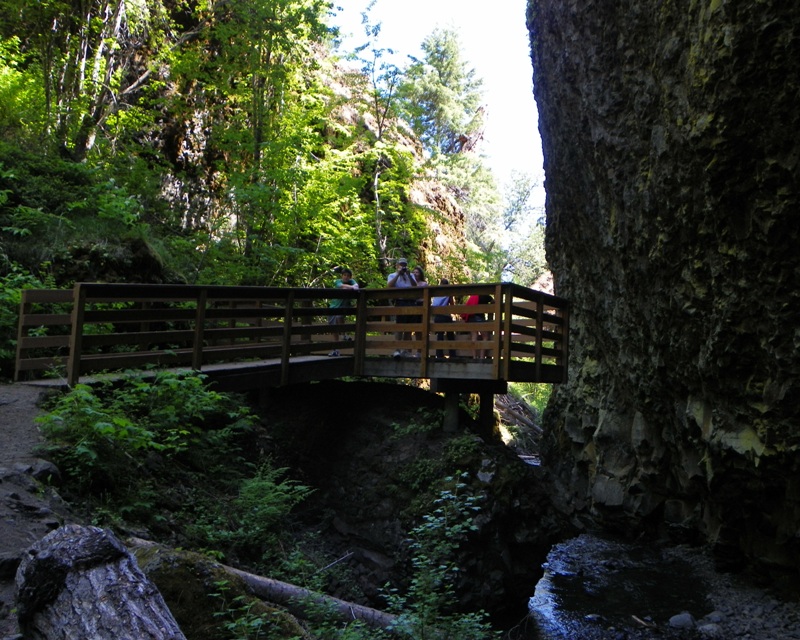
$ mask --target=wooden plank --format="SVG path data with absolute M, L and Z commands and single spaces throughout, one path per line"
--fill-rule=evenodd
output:
M 282 319 L 284 316 L 284 308 L 250 308 L 246 309 L 240 308 L 213 308 L 206 310 L 205 315 L 208 320 L 230 320 L 251 321 L 255 319 Z
M 429 287 L 425 287 L 423 291 L 422 314 L 421 319 L 422 328 L 421 333 L 420 362 L 420 368 L 419 377 L 424 378 L 428 378 L 428 361 L 430 341 L 430 321 L 432 316 L 431 309 L 431 291 Z
M 14 381 L 19 381 L 21 372 L 23 371 L 20 364 L 23 356 L 22 340 L 28 335 L 27 326 L 23 324 L 22 318 L 24 318 L 30 310 L 31 306 L 23 292 L 21 299 L 19 314 L 19 319 L 17 330 L 17 341 L 15 359 Z
M 33 313 L 27 312 L 20 315 L 19 326 L 27 328 L 43 326 L 56 326 L 60 325 L 69 326 L 71 323 L 71 313 Z
M 497 373 L 497 378 L 509 379 L 509 367 L 512 356 L 512 352 L 511 348 L 513 333 L 513 317 L 512 313 L 513 301 L 513 297 L 509 291 L 505 295 L 503 315 L 504 313 L 503 334 L 503 360 L 502 367 Z
M 156 331 L 143 331 L 84 335 L 83 340 L 84 350 L 107 346 L 144 346 L 152 344 L 179 343 L 187 343 L 191 344 L 193 336 L 193 329 L 184 330 Z
M 284 329 L 282 324 L 278 324 L 274 326 L 256 326 L 225 328 L 206 328 L 204 334 L 207 341 L 214 341 L 227 339 L 232 341 L 245 339 L 257 341 L 265 339 L 274 339 L 281 340 Z M 295 331 L 292 335 L 300 336 L 299 332 Z
M 88 309 L 83 312 L 84 324 L 99 324 L 103 323 L 114 324 L 127 324 L 149 322 L 157 322 L 162 323 L 183 321 L 190 322 L 195 321 L 196 308 L 155 307 L 147 309 L 134 309 L 130 308 L 120 309 Z
M 73 289 L 23 289 L 21 293 L 21 304 L 34 304 L 38 303 L 43 304 L 49 303 L 53 304 L 62 303 L 73 303 Z
M 81 370 L 84 372 L 144 367 L 148 365 L 158 366 L 177 363 L 192 364 L 192 348 L 183 349 L 113 353 L 84 354 L 81 360 Z
M 18 351 L 23 351 L 35 349 L 54 348 L 63 348 L 69 346 L 69 335 L 59 335 L 57 336 L 30 336 L 19 338 L 17 343 Z
M 18 361 L 17 367 L 20 372 L 35 371 L 41 371 L 65 366 L 66 360 L 66 356 L 61 357 L 57 356 L 50 356 L 46 357 L 23 358 Z
M 197 296 L 194 323 L 194 328 L 192 348 L 192 368 L 198 371 L 201 370 L 204 357 L 203 349 L 204 343 L 205 319 L 208 291 L 202 288 Z

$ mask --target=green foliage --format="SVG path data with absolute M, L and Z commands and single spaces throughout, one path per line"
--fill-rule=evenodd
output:
M 440 154 L 450 155 L 472 148 L 476 141 L 471 138 L 482 129 L 483 123 L 482 113 L 479 108 L 482 97 L 480 88 L 483 83 L 462 59 L 458 33 L 447 29 L 435 29 L 422 43 L 423 59 L 414 61 L 406 71 L 400 90 L 403 112 L 432 158 Z
M 52 285 L 25 271 L 15 264 L 10 264 L 8 273 L 0 277 L 0 375 L 9 376 L 13 370 L 13 366 L 16 355 L 16 340 L 21 300 L 21 294 L 23 289 L 46 288 Z M 0 266 L 3 258 L 0 254 Z
M 417 434 L 426 434 L 441 428 L 442 420 L 442 411 L 438 410 L 433 410 L 423 407 L 419 407 L 416 412 L 418 416 L 402 425 L 395 422 L 392 426 L 394 432 L 392 438 L 396 440 L 404 439 L 410 435 Z
M 40 80 L 29 64 L 29 56 L 22 52 L 20 38 L 15 35 L 4 39 L 0 34 L 0 136 L 17 136 L 23 140 L 30 139 L 36 134 L 41 134 L 42 125 L 41 118 L 43 111 L 44 97 Z
M 444 480 L 450 486 L 442 491 L 436 501 L 433 513 L 424 516 L 422 523 L 412 530 L 409 545 L 412 555 L 413 576 L 407 590 L 403 593 L 396 589 L 389 589 L 387 597 L 391 609 L 398 614 L 398 620 L 391 630 L 396 634 L 416 640 L 426 639 L 481 640 L 498 636 L 491 629 L 484 612 L 461 614 L 452 613 L 457 603 L 453 582 L 459 571 L 454 555 L 471 531 L 476 531 L 474 520 L 480 512 L 480 497 L 470 494 L 468 485 L 460 478 L 452 477 Z
M 124 227 L 129 227 L 138 222 L 143 213 L 143 209 L 136 196 L 130 194 L 112 178 L 105 182 L 93 185 L 91 190 L 93 196 L 90 202 L 89 215 L 95 215 L 100 219 L 120 223 Z M 80 202 L 72 205 L 71 210 L 75 213 L 86 211 L 87 202 Z
M 242 595 L 231 597 L 231 589 L 230 584 L 226 579 L 215 583 L 216 591 L 210 595 L 218 600 L 220 610 L 214 613 L 214 617 L 219 619 L 219 623 L 226 639 L 235 640 L 284 640 L 288 638 L 297 638 L 295 625 L 288 624 L 287 616 L 281 610 L 269 607 L 253 596 Z
M 553 385 L 548 383 L 523 383 L 517 382 L 509 384 L 509 391 L 513 396 L 526 402 L 537 411 L 538 415 L 542 415 L 552 393 Z
M 450 439 L 447 443 L 445 454 L 446 465 L 450 468 L 454 466 L 462 468 L 466 468 L 466 464 L 472 460 L 473 462 L 476 456 L 480 454 L 483 446 L 481 440 L 470 434 L 466 434 Z
M 166 4 L 156 0 L 127 4 L 91 0 L 77 13 L 62 0 L 27 3 L 17 0 L 0 0 L 0 106 L 1 133 L 15 144 L 0 145 L 0 158 L 10 173 L 0 179 L 7 201 L 0 204 L 0 227 L 5 227 L 4 249 L 11 258 L 33 272 L 45 261 L 59 271 L 58 282 L 65 285 L 79 279 L 117 281 L 134 272 L 146 281 L 319 287 L 333 264 L 348 264 L 362 283 L 382 287 L 392 255 L 420 255 L 427 240 L 428 210 L 409 205 L 410 186 L 420 171 L 406 127 L 394 117 L 404 109 L 439 149 L 429 160 L 471 216 L 490 218 L 498 212 L 482 168 L 458 153 L 463 140 L 479 130 L 479 82 L 461 58 L 455 33 L 436 31 L 425 40 L 425 57 L 404 71 L 390 61 L 391 52 L 375 45 L 380 26 L 364 21 L 369 43 L 355 54 L 362 57 L 362 74 L 342 72 L 324 53 L 330 43 L 329 4 L 323 0 L 236 0 L 224 3 Z M 148 274 L 129 258 L 143 244 L 165 261 L 164 273 Z M 485 247 L 477 246 L 450 260 L 474 262 L 476 279 L 492 271 L 484 267 Z M 338 89 L 346 76 L 349 96 Z M 427 104 L 436 118 L 427 121 Z
M 311 625 L 311 630 L 313 637 L 328 640 L 388 640 L 394 636 L 386 632 L 369 626 L 362 622 L 357 620 L 344 623 L 336 621 L 338 617 L 331 609 L 317 602 L 307 605 L 309 611 L 313 612 L 314 618 L 320 621 Z
M 271 463 L 265 462 L 261 466 L 255 476 L 245 480 L 242 484 L 237 497 L 229 504 L 212 514 L 206 523 L 201 523 L 195 528 L 195 532 L 201 532 L 210 546 L 221 549 L 261 549 L 265 554 L 277 543 L 279 534 L 282 530 L 289 512 L 298 504 L 305 500 L 311 492 L 310 488 L 290 479 L 281 479 L 289 471 L 285 468 L 274 468 Z
M 502 241 L 504 264 L 502 269 L 504 280 L 511 279 L 518 284 L 531 287 L 547 269 L 547 264 L 544 245 L 545 233 L 544 213 L 531 202 L 534 189 L 539 186 L 531 177 L 525 174 L 515 173 L 504 194 L 505 205 L 503 216 Z
M 57 399 L 50 411 L 36 419 L 47 441 L 46 450 L 79 491 L 98 492 L 121 491 L 141 480 L 149 455 L 155 451 L 166 459 L 203 465 L 208 462 L 189 447 L 222 447 L 234 431 L 249 427 L 250 418 L 246 409 L 235 405 L 230 397 L 208 390 L 201 376 L 163 372 L 148 380 L 132 376 L 113 389 L 110 382 L 96 390 L 87 385 L 79 385 Z
M 0 177 L 0 241 L 7 257 L 35 274 L 45 262 L 54 273 L 59 265 L 63 265 L 58 275 L 60 283 L 73 284 L 67 273 L 75 273 L 84 280 L 90 279 L 91 268 L 80 273 L 81 264 L 74 254 L 91 254 L 95 247 L 108 246 L 110 255 L 118 256 L 121 242 L 135 235 L 134 225 L 141 211 L 139 200 L 112 180 L 103 180 L 101 173 L 82 165 L 44 156 L 0 142 L 0 157 L 5 158 Z M 95 261 L 102 263 L 102 257 L 94 257 Z
M 48 453 L 54 457 L 57 463 L 73 480 L 90 486 L 102 476 L 113 477 L 121 471 L 130 475 L 136 471 L 130 468 L 129 461 L 141 456 L 139 451 L 160 448 L 152 432 L 134 423 L 108 406 L 86 385 L 77 385 L 69 394 L 60 399 L 51 412 L 37 419 L 45 436 L 49 440 Z
M 47 157 L 12 144 L 0 141 L 0 158 L 6 171 L 0 178 L 0 188 L 8 191 L 8 197 L 3 208 L 4 212 L 21 205 L 29 209 L 41 211 L 57 217 L 67 218 L 74 206 L 85 201 L 88 195 L 87 191 L 95 181 L 92 170 L 88 167 L 58 158 Z

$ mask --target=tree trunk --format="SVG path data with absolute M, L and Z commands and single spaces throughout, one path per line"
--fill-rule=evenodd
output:
M 258 598 L 283 607 L 291 614 L 302 619 L 318 619 L 321 611 L 323 617 L 334 617 L 344 621 L 359 620 L 374 628 L 388 629 L 397 620 L 397 616 L 376 609 L 315 592 L 299 586 L 246 572 L 220 563 L 219 567 L 230 575 L 241 580 L 248 591 Z M 129 538 L 126 542 L 130 549 L 143 549 L 161 546 L 157 543 L 139 538 Z
M 95 527 L 67 525 L 47 535 L 26 552 L 16 575 L 18 613 L 20 628 L 25 638 L 49 640 L 75 638 L 105 638 L 117 640 L 186 640 L 156 587 L 149 581 L 125 547 L 111 532 Z
M 345 621 L 360 620 L 371 627 L 386 629 L 396 621 L 396 616 L 382 611 L 311 591 L 296 585 L 252 574 L 230 567 L 225 567 L 225 570 L 241 578 L 253 594 L 259 598 L 281 605 L 294 615 L 306 619 L 321 607 L 329 614 Z

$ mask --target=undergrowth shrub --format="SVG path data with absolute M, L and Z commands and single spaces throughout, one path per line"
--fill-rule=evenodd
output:
M 209 547 L 222 551 L 256 556 L 255 560 L 263 560 L 279 546 L 279 539 L 290 511 L 309 496 L 312 490 L 308 487 L 285 477 L 288 469 L 275 467 L 268 461 L 262 464 L 254 476 L 243 481 L 237 495 L 227 502 L 218 503 L 217 507 L 200 513 L 200 521 L 190 527 L 195 537 Z
M 412 555 L 412 577 L 408 588 L 402 593 L 396 588 L 387 588 L 386 594 L 390 609 L 399 616 L 392 630 L 394 634 L 415 640 L 426 638 L 436 639 L 483 640 L 500 636 L 493 632 L 484 612 L 457 614 L 457 597 L 452 584 L 459 571 L 455 558 L 456 551 L 471 532 L 477 529 L 474 522 L 481 510 L 481 497 L 469 493 L 469 486 L 459 477 L 452 477 L 445 480 L 451 486 L 441 491 L 432 513 L 425 515 L 421 524 L 410 532 L 409 544 Z
M 121 384 L 105 383 L 95 388 L 81 384 L 57 399 L 49 411 L 37 420 L 47 441 L 45 450 L 79 492 L 109 493 L 126 486 L 138 484 L 151 473 L 153 464 L 160 461 L 200 467 L 211 459 L 233 453 L 235 436 L 253 425 L 249 410 L 229 396 L 211 390 L 204 384 L 202 375 L 161 372 L 151 379 L 129 376 Z

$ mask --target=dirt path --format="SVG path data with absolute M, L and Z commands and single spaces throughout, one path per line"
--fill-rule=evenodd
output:
M 33 460 L 32 452 L 41 442 L 40 435 L 32 419 L 39 413 L 38 403 L 44 392 L 42 388 L 30 385 L 20 384 L 0 385 L 0 436 L 2 440 L 2 447 L 0 451 L 0 467 L 7 467 L 13 464 Z
M 14 578 L 21 554 L 33 543 L 63 523 L 72 520 L 67 507 L 54 493 L 44 489 L 37 479 L 45 483 L 57 473 L 55 467 L 36 457 L 34 452 L 42 440 L 34 420 L 40 411 L 38 404 L 46 392 L 43 388 L 25 384 L 0 385 L 0 638 L 12 637 L 19 632 L 13 612 Z

